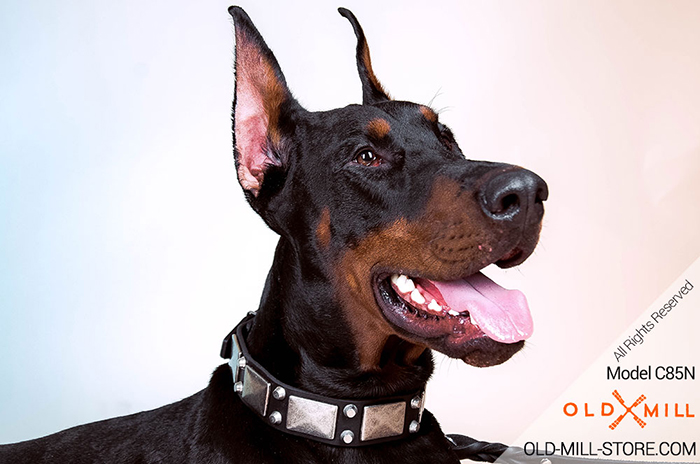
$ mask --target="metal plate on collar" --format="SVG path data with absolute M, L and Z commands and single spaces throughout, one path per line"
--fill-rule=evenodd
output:
M 420 424 L 421 421 L 425 406 L 426 392 L 424 391 L 420 393 L 420 395 L 416 398 L 419 398 L 419 408 L 418 419 L 417 419 Z
M 338 406 L 323 402 L 313 400 L 289 395 L 286 427 L 290 430 L 300 432 L 314 436 L 331 440 L 335 438 L 336 424 L 336 420 L 338 413 Z
M 234 384 L 239 380 L 238 377 L 239 370 L 238 361 L 241 355 L 241 349 L 236 335 L 232 333 L 231 357 L 229 361 L 229 365 L 232 371 L 233 375 L 233 380 Z
M 241 395 L 242 400 L 250 407 L 264 417 L 267 412 L 268 401 L 269 397 L 270 385 L 253 367 L 246 366 L 244 371 L 243 384 L 243 389 Z
M 395 436 L 402 434 L 404 430 L 406 403 L 402 401 L 400 402 L 370 406 L 366 406 L 364 410 L 361 428 L 361 441 L 366 441 Z
M 421 394 L 421 403 L 419 413 L 418 420 L 419 424 L 422 420 L 422 418 L 425 408 L 426 393 L 424 390 Z

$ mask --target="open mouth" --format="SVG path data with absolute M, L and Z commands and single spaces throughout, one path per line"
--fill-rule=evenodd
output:
M 389 322 L 414 341 L 422 342 L 452 357 L 464 358 L 474 350 L 487 351 L 476 365 L 490 365 L 502 362 L 520 349 L 524 340 L 530 337 L 533 331 L 533 324 L 526 298 L 521 291 L 504 289 L 480 272 L 468 276 L 447 281 L 432 280 L 424 277 L 395 273 L 385 273 L 377 275 L 374 285 L 378 303 L 385 317 Z

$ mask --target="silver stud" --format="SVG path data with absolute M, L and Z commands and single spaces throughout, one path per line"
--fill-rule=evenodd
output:
M 234 387 L 234 391 L 238 393 L 241 393 L 243 390 L 243 382 L 238 381 L 240 382 L 235 382 Z
M 351 430 L 346 430 L 341 433 L 340 437 L 342 441 L 346 444 L 351 444 L 354 439 L 354 434 Z
M 414 420 L 414 421 L 411 422 L 409 426 L 409 432 L 412 433 L 416 433 L 419 431 L 420 427 L 420 423 Z
M 247 364 L 245 357 L 240 357 L 238 360 L 238 366 L 241 368 L 245 368 Z
M 279 386 L 273 390 L 272 396 L 277 400 L 283 400 L 286 396 L 286 391 L 283 387 Z
M 550 460 L 546 458 L 544 458 L 541 460 L 541 464 L 552 464 Z
M 357 416 L 358 411 L 357 407 L 353 404 L 349 404 L 344 407 L 343 412 L 346 417 L 351 419 Z
M 281 413 L 277 411 L 274 411 L 270 414 L 269 419 L 272 424 L 277 425 L 281 423 L 282 421 L 282 417 Z
M 410 403 L 410 407 L 413 409 L 418 409 L 421 407 L 422 399 L 420 396 L 417 396 L 413 398 Z

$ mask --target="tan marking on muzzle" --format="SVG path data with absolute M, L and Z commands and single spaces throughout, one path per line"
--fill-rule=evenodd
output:
M 367 370 L 378 367 L 383 347 L 391 334 L 399 335 L 385 319 L 376 301 L 372 281 L 375 272 L 384 271 L 428 276 L 433 279 L 446 280 L 459 277 L 466 263 L 484 260 L 487 254 L 483 248 L 479 249 L 478 244 L 487 242 L 490 238 L 485 232 L 485 220 L 475 200 L 460 196 L 460 185 L 451 179 L 442 178 L 436 180 L 424 213 L 417 220 L 409 221 L 403 217 L 384 228 L 370 233 L 355 247 L 346 251 L 340 258 L 336 267 L 336 291 L 354 335 L 360 365 Z M 436 254 L 432 243 L 444 234 L 444 228 L 457 223 L 463 236 L 459 248 L 463 249 L 451 260 L 446 260 L 442 254 Z M 413 362 L 423 351 L 425 345 L 410 351 Z

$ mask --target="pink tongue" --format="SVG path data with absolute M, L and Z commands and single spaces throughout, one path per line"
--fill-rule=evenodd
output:
M 464 279 L 445 282 L 431 281 L 439 290 L 447 304 L 453 309 L 460 312 L 468 311 L 472 320 L 489 338 L 506 343 L 512 343 L 529 338 L 533 331 L 533 322 L 526 299 L 523 293 L 517 290 L 507 290 L 497 284 L 481 273 L 477 273 Z

